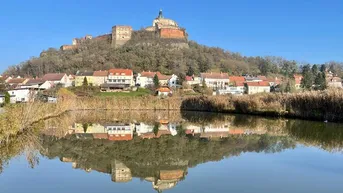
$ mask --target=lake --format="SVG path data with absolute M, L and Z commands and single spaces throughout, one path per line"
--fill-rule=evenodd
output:
M 128 112 L 100 111 L 84 111 L 67 113 L 59 117 L 49 119 L 36 123 L 22 134 L 10 139 L 7 144 L 0 144 L 0 192 L 9 193 L 25 193 L 29 192 L 42 193 L 71 193 L 78 192 L 87 193 L 100 192 L 104 193 L 121 192 L 209 192 L 270 193 L 343 192 L 343 156 L 342 152 L 343 142 L 343 124 L 286 119 L 265 118 L 254 116 L 217 114 L 193 112 L 140 111 Z

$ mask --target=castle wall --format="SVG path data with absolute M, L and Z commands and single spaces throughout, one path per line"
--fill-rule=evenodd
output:
M 63 45 L 59 48 L 62 50 L 71 50 L 77 48 L 77 45 Z
M 186 38 L 185 31 L 180 29 L 173 29 L 167 28 L 163 28 L 161 29 L 160 30 L 160 37 L 163 38 L 169 38 L 182 39 Z
M 114 26 L 112 29 L 112 46 L 114 47 L 118 47 L 123 45 L 128 41 L 131 39 L 132 33 L 132 27 L 130 26 Z

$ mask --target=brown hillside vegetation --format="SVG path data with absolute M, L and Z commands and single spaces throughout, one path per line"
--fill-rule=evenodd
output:
M 197 74 L 212 70 L 217 71 L 228 72 L 232 74 L 240 74 L 244 73 L 257 74 L 281 73 L 287 75 L 292 74 L 297 68 L 295 62 L 286 60 L 279 57 L 244 57 L 237 53 L 226 51 L 220 48 L 204 46 L 192 41 L 188 42 L 184 40 L 156 38 L 152 33 L 142 30 L 134 32 L 130 41 L 120 48 L 112 48 L 109 40 L 87 40 L 74 50 L 66 50 L 64 51 L 51 48 L 42 52 L 39 57 L 34 57 L 16 66 L 11 67 L 5 72 L 8 74 L 18 75 L 41 76 L 46 73 L 51 72 L 57 72 L 74 73 L 79 70 L 103 70 L 111 68 L 132 68 L 136 73 L 144 70 L 159 71 L 164 74 L 194 72 Z

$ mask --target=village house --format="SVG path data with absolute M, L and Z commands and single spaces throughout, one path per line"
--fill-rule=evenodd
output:
M 246 88 L 246 92 L 247 94 L 264 93 L 269 93 L 270 91 L 270 85 L 268 81 L 261 81 L 259 82 L 246 82 L 245 84 Z
M 5 82 L 3 83 L 8 83 L 9 80 L 13 78 L 10 76 L 4 75 L 6 76 L 0 76 L 1 81 Z
M 245 82 L 259 82 L 264 81 L 260 79 L 260 78 L 252 76 L 245 76 L 244 79 L 245 77 Z
M 205 126 L 203 131 L 200 136 L 202 138 L 219 138 L 228 137 L 229 133 L 229 124 L 215 125 L 210 124 L 210 125 Z
M 230 80 L 230 86 L 225 89 L 221 89 L 217 90 L 216 95 L 225 95 L 229 94 L 238 95 L 243 95 L 245 91 L 245 89 L 244 82 L 240 81 L 232 82 Z
M 294 75 L 295 83 L 295 87 L 296 89 L 300 89 L 301 87 L 301 82 L 303 78 L 303 76 L 298 74 L 296 74 Z
M 327 85 L 328 87 L 337 88 L 341 88 L 343 87 L 342 84 L 342 79 L 339 77 L 329 77 L 331 78 L 327 78 Z
M 72 86 L 72 83 L 68 77 L 67 74 L 63 73 L 47 73 L 49 74 L 45 74 L 42 79 L 45 81 L 49 81 L 53 83 L 56 87 L 56 85 L 61 85 L 63 87 L 68 87 Z
M 212 72 L 208 73 L 201 73 L 201 80 L 206 83 L 207 87 L 214 89 L 212 90 L 225 89 L 229 86 L 229 77 L 227 73 L 215 73 Z
M 152 125 L 148 125 L 142 122 L 138 124 L 137 123 L 135 127 L 137 135 L 140 136 L 147 133 L 152 133 L 154 128 L 154 126 Z
M 171 79 L 173 75 L 171 76 L 164 75 L 159 72 L 147 72 L 143 71 L 137 75 L 136 81 L 136 85 L 140 87 L 145 88 L 149 87 L 154 86 L 154 81 L 153 81 L 155 74 L 158 77 L 160 86 L 167 86 L 169 82 L 169 79 Z M 175 74 L 174 77 L 174 82 L 172 81 L 170 85 L 176 85 L 176 84 L 177 76 L 175 78 Z
M 201 78 L 199 77 L 197 77 L 193 75 L 194 76 L 187 76 L 186 75 L 185 80 L 188 85 L 197 85 L 195 84 L 201 85 Z
M 20 88 L 36 89 L 39 90 L 47 90 L 53 87 L 55 85 L 52 82 L 43 80 L 42 78 L 38 78 L 34 79 L 29 79 L 26 83 L 26 84 L 20 86 Z
M 157 89 L 156 88 L 157 95 L 163 97 L 165 97 L 171 95 L 172 93 L 171 89 L 167 87 L 161 87 Z
M 16 88 L 18 89 L 13 89 L 8 91 L 8 92 L 10 95 L 10 103 L 17 103 L 32 102 L 34 99 L 37 93 L 37 90 L 25 88 Z
M 134 86 L 133 71 L 129 69 L 110 69 L 108 72 L 108 77 L 105 83 L 103 84 L 101 84 L 101 90 L 104 91 L 108 91 L 120 89 L 122 90 L 126 90 L 133 86 Z
M 83 84 L 86 77 L 87 81 L 88 86 L 94 86 L 94 80 L 93 73 L 95 72 L 91 71 L 86 71 L 82 72 L 78 71 L 75 76 L 75 86 L 78 87 L 83 86 Z
M 125 141 L 132 140 L 133 138 L 133 134 L 135 125 L 134 124 L 116 123 L 109 123 L 111 124 L 106 124 L 104 125 L 109 137 L 109 140 L 118 141 Z
M 7 83 L 9 86 L 9 87 L 13 89 L 18 88 L 22 85 L 23 85 L 27 83 L 29 79 L 25 78 L 11 78 L 13 79 L 9 79 L 7 82 Z
M 1 93 L 0 94 L 0 105 L 4 104 L 5 102 L 5 94 Z
M 105 83 L 108 77 L 108 71 L 103 71 L 99 70 L 101 71 L 94 71 L 93 76 L 93 85 L 95 86 L 99 86 Z
M 170 78 L 169 80 L 168 78 L 168 86 L 172 88 L 175 88 L 177 86 L 178 80 L 178 76 L 177 76 L 173 74 Z

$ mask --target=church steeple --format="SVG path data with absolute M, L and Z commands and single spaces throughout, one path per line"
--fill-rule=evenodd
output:
M 159 19 L 162 18 L 163 18 L 162 9 L 160 9 L 158 17 Z

